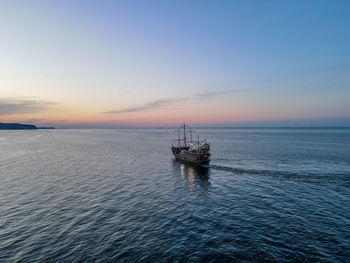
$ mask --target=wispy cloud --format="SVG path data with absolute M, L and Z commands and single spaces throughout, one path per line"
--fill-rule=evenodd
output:
M 128 113 L 142 111 L 150 110 L 160 108 L 162 108 L 174 103 L 181 102 L 188 100 L 190 98 L 163 98 L 165 99 L 161 99 L 155 100 L 151 102 L 145 103 L 145 104 L 133 107 L 126 108 L 119 110 L 115 110 L 104 112 L 106 114 L 115 114 Z
M 0 116 L 12 115 L 17 114 L 24 114 L 35 113 L 46 110 L 48 108 L 58 103 L 54 102 L 37 100 L 32 98 L 0 98 Z
M 184 102 L 196 100 L 207 99 L 222 95 L 234 93 L 247 92 L 251 91 L 251 89 L 231 89 L 229 90 L 214 91 L 210 92 L 198 93 L 191 96 L 174 98 L 167 98 L 159 99 L 143 104 L 134 107 L 130 107 L 122 109 L 103 112 L 105 114 L 115 114 L 130 113 L 135 112 L 146 111 L 155 109 L 164 108 L 179 102 Z
M 222 90 L 209 92 L 195 94 L 194 97 L 209 98 L 210 98 L 222 95 L 236 93 L 240 93 L 252 91 L 252 89 L 230 89 L 226 90 Z

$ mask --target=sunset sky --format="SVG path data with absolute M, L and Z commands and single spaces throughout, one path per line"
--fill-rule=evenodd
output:
M 0 122 L 20 122 L 61 127 L 96 127 L 175 126 L 184 122 L 194 125 L 213 125 L 236 126 L 255 125 L 350 126 L 350 1 L 122 1 L 9 1 L 0 1 Z

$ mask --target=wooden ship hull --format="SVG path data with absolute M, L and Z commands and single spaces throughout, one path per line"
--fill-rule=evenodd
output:
M 183 134 L 184 134 L 183 138 L 180 138 L 180 132 L 177 141 L 177 146 L 172 145 L 171 149 L 174 156 L 176 160 L 183 162 L 188 163 L 199 165 L 208 165 L 210 161 L 210 145 L 205 141 L 207 140 L 201 141 L 199 140 L 199 136 L 197 141 L 192 140 L 192 129 L 186 131 L 186 127 L 189 127 L 184 124 L 180 129 L 183 130 Z M 186 135 L 187 132 L 189 132 L 191 136 L 190 135 L 190 140 L 187 140 Z
M 210 161 L 210 155 L 209 153 L 203 154 L 199 153 L 192 153 L 188 151 L 184 150 L 183 151 L 182 153 L 176 153 L 176 149 L 172 149 L 173 151 L 174 157 L 175 155 L 176 160 L 183 162 L 200 165 L 208 165 Z M 171 148 L 175 148 L 177 147 L 173 147 Z

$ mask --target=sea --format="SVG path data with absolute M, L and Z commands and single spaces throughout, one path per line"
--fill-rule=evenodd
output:
M 70 129 L 11 131 L 0 131 L 0 262 L 277 262 L 350 262 L 350 129 L 342 128 L 201 128 L 196 131 L 210 142 L 212 159 L 208 167 L 197 167 L 175 161 L 170 150 L 172 139 L 178 137 L 174 129 L 148 129 Z

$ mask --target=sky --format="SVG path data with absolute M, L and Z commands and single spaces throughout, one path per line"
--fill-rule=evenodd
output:
M 228 1 L 151 1 L 60 1 L 0 0 L 0 122 L 18 122 L 67 128 L 97 128 L 177 126 L 184 122 L 193 125 L 220 126 L 350 126 L 350 1 L 240 1 L 236 0 Z

